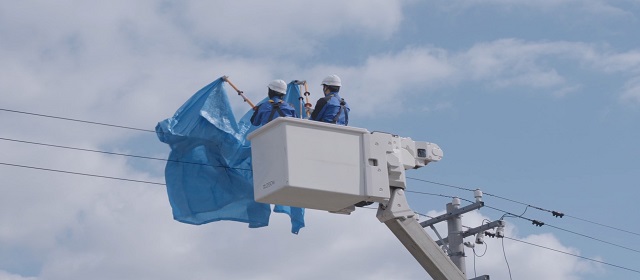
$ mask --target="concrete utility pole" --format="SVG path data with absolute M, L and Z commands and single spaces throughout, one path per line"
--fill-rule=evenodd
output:
M 452 261 L 462 272 L 466 277 L 465 255 L 463 242 L 462 229 L 461 215 L 460 214 L 454 215 L 447 220 L 448 230 L 449 247 L 449 251 L 448 255 Z M 460 198 L 453 198 L 453 202 L 446 204 L 447 212 L 452 213 L 460 208 Z
M 460 198 L 454 197 L 452 201 L 446 205 L 447 213 L 420 223 L 422 227 L 429 227 L 433 229 L 436 234 L 440 239 L 435 242 L 438 246 L 444 246 L 451 260 L 462 273 L 466 276 L 466 268 L 464 246 L 463 238 L 478 234 L 483 234 L 485 230 L 504 227 L 504 221 L 501 220 L 488 223 L 481 226 L 464 231 L 462 229 L 462 224 L 461 220 L 462 214 L 478 209 L 484 206 L 482 199 L 482 193 L 479 189 L 473 192 L 477 202 L 460 208 Z M 442 239 L 434 226 L 437 222 L 447 221 L 448 227 L 448 236 Z M 485 275 L 471 279 L 473 280 L 489 279 L 489 275 Z M 475 242 L 481 244 L 483 240 L 477 240 Z

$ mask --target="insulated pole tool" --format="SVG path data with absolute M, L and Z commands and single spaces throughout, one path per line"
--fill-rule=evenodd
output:
M 311 112 L 313 105 L 309 102 L 309 98 L 310 94 L 308 91 L 308 85 L 305 79 L 301 81 L 299 80 L 294 80 L 293 82 L 298 85 L 304 85 L 304 87 L 305 91 L 303 95 L 304 95 L 306 99 L 306 103 L 304 102 L 303 102 L 303 98 L 302 96 L 299 98 L 302 104 L 303 103 L 304 103 L 304 107 L 306 112 L 307 118 L 309 118 L 311 114 Z
M 231 86 L 238 94 L 238 95 L 242 97 L 244 102 L 247 102 L 255 111 L 256 107 L 243 93 L 243 91 L 239 90 L 228 78 L 228 76 L 222 76 L 223 80 L 231 85 Z

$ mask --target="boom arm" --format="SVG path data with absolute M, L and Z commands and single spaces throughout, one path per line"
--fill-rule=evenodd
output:
M 378 219 L 385 224 L 434 280 L 465 280 L 466 278 L 454 263 L 445 254 L 434 241 L 426 232 L 415 218 L 414 213 L 409 207 L 404 192 L 401 188 L 393 188 L 390 200 L 386 205 L 380 204 L 377 214 Z

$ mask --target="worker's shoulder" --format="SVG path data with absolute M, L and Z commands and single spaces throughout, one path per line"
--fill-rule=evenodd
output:
M 318 99 L 317 104 L 326 104 L 328 102 L 328 98 L 325 96 L 326 97 L 322 97 Z

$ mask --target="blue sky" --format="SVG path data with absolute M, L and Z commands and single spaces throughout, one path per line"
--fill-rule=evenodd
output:
M 443 161 L 406 173 L 410 177 L 484 192 L 568 215 L 561 219 L 521 204 L 486 195 L 486 205 L 550 224 L 537 228 L 521 218 L 505 218 L 509 237 L 638 271 L 640 224 L 635 214 L 640 178 L 640 2 L 587 0 L 525 1 L 506 0 L 440 1 L 183 1 L 179 3 L 150 0 L 95 3 L 68 1 L 43 2 L 3 1 L 0 5 L 0 103 L 2 174 L 5 183 L 0 186 L 0 279 L 414 279 L 423 279 L 427 274 L 375 216 L 375 210 L 360 209 L 348 217 L 310 210 L 300 235 L 290 235 L 286 216 L 274 214 L 268 227 L 253 230 L 240 223 L 220 222 L 195 227 L 173 221 L 164 186 L 50 172 L 7 165 L 12 164 L 163 183 L 165 163 L 16 142 L 8 139 L 154 157 L 166 158 L 169 150 L 153 133 L 46 118 L 6 111 L 13 110 L 152 130 L 158 122 L 168 117 L 197 90 L 225 74 L 254 101 L 261 100 L 271 79 L 308 80 L 314 101 L 321 95 L 320 80 L 328 74 L 337 74 L 343 79 L 342 95 L 351 105 L 350 125 L 436 143 L 445 151 Z M 475 258 L 476 272 L 500 279 L 530 279 L 636 279 L 639 273 L 505 239 L 488 241 L 486 255 Z M 471 192 L 409 179 L 409 201 L 414 211 L 433 216 L 442 214 L 449 198 L 419 192 L 473 199 Z M 487 207 L 464 216 L 463 225 L 474 227 L 505 214 Z M 249 107 L 227 86 L 233 108 L 239 118 Z M 473 276 L 473 250 L 467 249 L 467 274 Z

